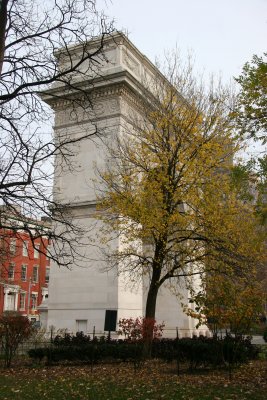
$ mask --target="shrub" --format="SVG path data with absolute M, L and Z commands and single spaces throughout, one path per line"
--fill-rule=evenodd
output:
M 251 341 L 252 337 L 248 336 L 247 337 L 226 335 L 226 336 L 223 340 L 223 353 L 225 361 L 232 364 L 234 363 L 236 364 L 243 363 L 251 359 L 256 359 L 259 351 L 256 346 L 252 345 Z
M 37 360 L 37 358 L 40 363 L 44 358 L 46 355 L 46 349 L 44 348 L 38 348 L 34 349 L 30 349 L 28 352 L 29 357 Z
M 91 340 L 89 335 L 85 335 L 83 332 L 78 332 L 74 335 L 67 333 L 65 333 L 62 337 L 61 335 L 57 335 L 53 340 L 53 344 L 54 344 L 57 346 L 63 346 L 74 345 L 81 346 L 90 343 Z
M 208 338 L 201 336 L 192 338 L 185 338 L 172 340 L 164 339 L 154 342 L 152 348 L 152 357 L 160 358 L 168 362 L 175 360 L 178 362 L 189 362 L 189 369 L 194 369 L 200 366 L 217 366 L 224 365 L 225 362 L 233 364 L 246 362 L 247 360 L 256 358 L 258 351 L 256 347 L 251 344 L 251 338 L 234 337 L 227 335 L 224 339 L 214 338 Z
M 143 340 L 145 341 L 151 337 L 151 331 L 153 339 L 158 339 L 162 337 L 163 330 L 165 325 L 165 323 L 157 324 L 155 319 L 151 318 L 139 317 L 135 319 L 133 318 L 123 318 L 119 320 L 119 329 L 118 334 L 125 336 L 125 339 L 134 341 L 139 340 Z
M 251 344 L 251 338 L 236 337 L 228 335 L 224 339 L 200 337 L 176 339 L 157 339 L 152 342 L 152 357 L 164 360 L 168 362 L 175 360 L 179 363 L 182 362 L 187 362 L 191 370 L 201 366 L 221 366 L 227 363 L 232 365 L 238 363 L 243 363 L 250 359 L 256 358 L 258 351 L 257 347 Z M 49 362 L 59 362 L 64 360 L 71 361 L 80 361 L 89 362 L 93 364 L 101 360 L 105 360 L 110 359 L 122 361 L 130 361 L 136 364 L 140 363 L 143 357 L 143 341 L 124 340 L 100 340 L 96 339 L 92 340 L 83 338 L 78 344 L 75 344 L 71 337 L 67 336 L 65 338 L 57 339 L 55 345 L 46 349 L 33 349 L 29 351 L 29 356 L 40 361 L 46 356 Z
M 16 352 L 19 345 L 33 333 L 34 329 L 31 323 L 28 318 L 23 316 L 18 313 L 9 311 L 10 312 L 4 312 L 0 317 L 0 342 L 4 351 L 4 357 L 5 367 L 10 367 L 13 358 Z
M 125 361 L 133 361 L 140 360 L 142 356 L 142 345 L 139 343 L 129 343 L 116 341 L 108 342 L 97 342 L 91 341 L 91 343 L 77 346 L 75 345 L 63 345 L 46 348 L 42 348 L 30 349 L 28 352 L 30 358 L 41 361 L 45 356 L 50 364 L 51 362 L 72 361 L 85 361 L 93 364 L 98 362 L 98 361 L 111 358 L 111 359 Z
M 264 330 L 263 334 L 263 338 L 266 343 L 267 341 L 267 326 Z

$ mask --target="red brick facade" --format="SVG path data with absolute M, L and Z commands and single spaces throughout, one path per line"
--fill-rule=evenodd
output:
M 0 313 L 10 310 L 17 311 L 35 321 L 39 321 L 39 313 L 37 307 L 41 304 L 43 297 L 48 296 L 49 264 L 49 260 L 46 255 L 46 250 L 48 243 L 48 239 L 44 237 L 35 239 L 33 244 L 29 233 L 19 229 L 15 234 L 13 230 L 2 229 L 0 232 L 1 248 L 0 257 Z

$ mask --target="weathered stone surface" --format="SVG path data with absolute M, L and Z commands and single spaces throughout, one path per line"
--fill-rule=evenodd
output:
M 84 243 L 84 262 L 74 265 L 71 270 L 52 265 L 50 278 L 47 327 L 54 325 L 57 329 L 66 328 L 74 333 L 81 326 L 89 332 L 95 327 L 97 332 L 104 332 L 105 310 L 117 310 L 117 321 L 123 317 L 135 317 L 144 315 L 146 292 L 145 280 L 137 286 L 130 285 L 128 278 L 125 274 L 118 275 L 115 269 L 107 270 L 98 247 L 89 245 L 90 240 L 96 237 L 100 222 L 95 222 L 94 215 L 96 200 L 95 182 L 96 176 L 96 167 L 103 168 L 105 161 L 105 152 L 102 141 L 103 137 L 112 139 L 112 135 L 122 133 L 125 125 L 129 126 L 129 116 L 134 114 L 140 118 L 140 98 L 144 82 L 152 81 L 159 72 L 123 35 L 119 34 L 107 40 L 105 51 L 100 70 L 102 78 L 96 79 L 93 86 L 88 83 L 92 78 L 92 74 L 88 77 L 86 70 L 89 66 L 84 66 L 84 88 L 91 86 L 93 110 L 88 112 L 82 108 L 72 108 L 72 102 L 60 99 L 60 87 L 54 87 L 50 91 L 58 91 L 59 96 L 56 101 L 47 94 L 44 99 L 55 109 L 55 133 L 58 138 L 62 135 L 78 136 L 93 130 L 92 120 L 97 126 L 101 137 L 89 138 L 77 144 L 71 150 L 76 151 L 71 172 L 64 165 L 64 161 L 57 157 L 55 171 L 54 196 L 63 202 L 70 203 L 75 222 L 86 229 L 88 237 L 80 238 Z M 165 321 L 167 336 L 176 336 L 176 327 L 180 328 L 180 334 L 189 335 L 195 328 L 194 323 L 183 314 L 179 301 L 167 288 L 162 288 L 159 294 L 157 310 L 157 321 Z M 114 239 L 112 246 L 117 249 L 121 246 L 119 238 Z M 182 293 L 186 301 L 188 295 L 185 289 Z

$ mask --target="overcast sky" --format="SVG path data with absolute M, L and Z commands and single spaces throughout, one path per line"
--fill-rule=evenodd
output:
M 142 52 L 153 62 L 157 56 L 161 57 L 166 49 L 174 49 L 177 45 L 185 56 L 189 49 L 194 52 L 197 67 L 200 71 L 204 70 L 208 73 L 221 74 L 226 82 L 232 77 L 240 74 L 243 64 L 255 54 L 259 55 L 267 51 L 267 0 L 98 0 L 99 5 L 104 9 L 106 14 L 115 20 L 117 29 L 127 31 L 129 38 L 136 46 Z

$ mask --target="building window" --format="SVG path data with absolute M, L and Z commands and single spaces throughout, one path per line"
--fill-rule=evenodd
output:
M 21 292 L 20 294 L 19 307 L 20 310 L 25 310 L 26 298 L 26 294 L 25 292 Z
M 14 280 L 15 270 L 15 265 L 16 264 L 12 263 L 9 265 L 8 272 L 8 279 L 13 280 Z
M 10 239 L 10 241 L 9 250 L 11 255 L 15 255 L 16 251 L 16 239 Z
M 31 309 L 34 310 L 38 309 L 37 308 L 37 302 L 38 294 L 36 293 L 32 293 L 31 297 L 32 303 Z
M 27 265 L 22 265 L 21 268 L 21 281 L 26 281 L 27 279 Z
M 16 311 L 17 309 L 17 298 L 16 294 L 12 289 L 8 289 L 6 299 L 4 306 L 4 311 Z
M 38 282 L 38 274 L 39 268 L 38 266 L 34 266 L 33 269 L 33 282 Z
M 45 282 L 48 283 L 49 281 L 50 267 L 46 267 Z
M 42 302 L 46 300 L 47 298 L 48 300 L 48 288 L 43 287 L 42 290 Z
M 41 254 L 39 252 L 40 244 L 34 244 L 34 257 L 35 259 L 39 258 L 39 254 Z
M 117 310 L 106 310 L 105 317 L 104 331 L 116 331 L 117 315 Z
M 28 257 L 28 243 L 27 241 L 23 241 L 22 251 L 22 255 Z
M 87 320 L 76 320 L 76 330 L 77 332 L 81 332 L 86 333 L 87 331 Z

